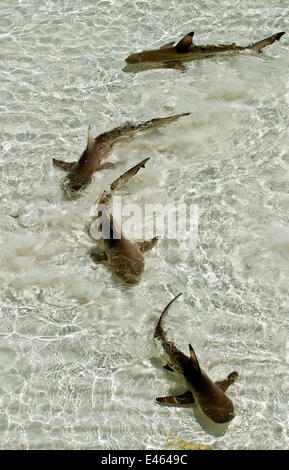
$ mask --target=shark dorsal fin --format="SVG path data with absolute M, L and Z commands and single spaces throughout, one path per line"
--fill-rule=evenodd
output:
M 105 213 L 100 214 L 102 217 L 102 221 L 99 228 L 102 233 L 102 237 L 107 246 L 110 248 L 114 247 L 118 240 L 122 239 L 122 235 L 121 230 L 115 222 L 113 217 L 111 213 L 110 213 L 107 208 Z
M 189 344 L 190 356 L 191 360 L 193 361 L 193 365 L 197 373 L 201 374 L 201 371 L 198 360 L 193 348 L 192 348 L 191 344 Z
M 90 127 L 89 125 L 88 132 L 87 148 L 87 150 L 90 150 L 92 148 L 95 141 L 95 140 L 90 131 Z
M 194 32 L 190 32 L 182 38 L 176 46 L 176 49 L 178 53 L 183 53 L 187 52 L 189 48 L 193 43 L 192 39 L 194 35 Z

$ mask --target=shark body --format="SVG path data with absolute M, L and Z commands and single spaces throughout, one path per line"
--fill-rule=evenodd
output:
M 159 402 L 172 405 L 190 406 L 197 404 L 205 415 L 212 421 L 219 424 L 228 422 L 234 418 L 234 407 L 232 402 L 225 392 L 230 385 L 237 379 L 238 373 L 235 371 L 229 374 L 227 378 L 221 381 L 213 382 L 200 366 L 196 355 L 191 345 L 189 345 L 190 357 L 187 356 L 177 348 L 173 342 L 169 341 L 163 327 L 163 320 L 171 305 L 181 294 L 179 294 L 166 306 L 157 324 L 154 337 L 160 339 L 162 345 L 168 359 L 168 363 L 164 367 L 167 371 L 175 373 L 185 384 L 188 389 L 184 394 L 174 396 L 160 397 L 156 399 Z
M 218 54 L 231 53 L 246 50 L 250 50 L 259 52 L 265 47 L 272 44 L 277 40 L 279 40 L 286 32 L 280 32 L 255 43 L 245 46 L 239 46 L 235 43 L 230 44 L 212 45 L 195 45 L 192 39 L 195 32 L 191 32 L 186 35 L 175 45 L 172 41 L 158 49 L 150 50 L 146 50 L 132 54 L 125 59 L 128 65 L 132 67 L 142 64 L 148 68 L 158 66 L 168 68 L 174 68 L 180 70 L 184 70 L 185 68 L 182 62 L 186 61 L 190 61 Z
M 189 115 L 191 113 L 184 113 L 162 118 L 156 118 L 145 122 L 137 123 L 128 122 L 107 132 L 103 133 L 96 137 L 91 136 L 90 128 L 88 131 L 88 136 L 87 147 L 83 152 L 79 160 L 75 162 L 66 162 L 61 160 L 53 159 L 53 164 L 68 173 L 62 184 L 62 187 L 67 197 L 74 197 L 78 195 L 81 190 L 86 188 L 92 181 L 94 173 L 103 169 L 112 167 L 113 163 L 101 163 L 107 158 L 112 147 L 120 138 L 133 136 L 137 132 L 153 128 L 158 128 L 175 121 L 182 117 Z
M 118 226 L 112 215 L 109 211 L 108 204 L 112 196 L 112 192 L 118 187 L 126 182 L 139 171 L 140 168 L 144 167 L 149 158 L 147 158 L 139 163 L 116 179 L 110 186 L 110 192 L 105 191 L 100 198 L 98 205 L 98 217 L 101 216 L 101 228 L 103 235 L 103 249 L 102 253 L 91 254 L 92 260 L 96 262 L 106 262 L 111 271 L 126 283 L 131 284 L 137 284 L 140 280 L 145 266 L 144 253 L 153 248 L 157 242 L 157 236 L 149 241 L 135 242 L 129 240 Z

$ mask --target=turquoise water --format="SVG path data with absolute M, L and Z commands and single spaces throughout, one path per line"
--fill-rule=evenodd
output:
M 289 2 L 263 0 L 239 2 L 233 9 L 229 0 L 212 2 L 179 0 L 129 1 L 3 1 L 0 7 L 0 59 L 3 83 L 0 92 L 1 141 L 0 146 L 1 179 L 0 314 L 0 440 L 2 449 L 163 449 L 169 434 L 194 442 L 214 443 L 214 449 L 288 449 L 288 422 L 289 194 L 288 114 L 289 96 L 288 65 L 288 34 L 259 54 L 243 53 L 232 56 L 222 56 L 187 64 L 186 74 L 171 70 L 150 70 L 135 74 L 124 73 L 125 57 L 144 48 L 158 47 L 193 30 L 196 44 L 236 42 L 242 46 L 288 28 Z M 141 284 L 133 287 L 123 286 L 104 265 L 92 264 L 88 251 L 95 245 L 87 233 L 93 204 L 103 189 L 123 171 L 148 156 L 148 165 L 125 190 L 126 202 L 196 204 L 199 209 L 198 245 L 193 247 L 189 240 L 162 240 L 146 257 L 146 267 Z M 187 353 L 191 342 L 204 369 L 215 381 L 238 369 L 240 379 L 227 391 L 236 408 L 236 418 L 222 432 L 204 425 L 191 409 L 162 407 L 155 402 L 155 397 L 184 391 L 161 367 L 159 347 L 153 341 L 154 327 L 163 308 L 179 292 L 185 293 L 171 309 L 166 322 L 178 347 Z M 157 131 L 151 131 L 115 146 L 110 159 L 116 166 L 96 175 L 95 180 L 78 200 L 64 201 L 60 188 L 63 174 L 52 166 L 52 158 L 76 161 L 85 147 L 88 124 L 96 135 L 129 120 L 139 121 L 189 111 L 192 116 Z

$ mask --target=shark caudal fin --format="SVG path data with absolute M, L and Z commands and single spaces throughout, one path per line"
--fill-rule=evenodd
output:
M 188 116 L 192 113 L 189 112 L 185 112 L 183 113 L 166 117 L 162 118 L 155 118 L 143 124 L 144 125 L 148 128 L 155 128 L 160 127 L 178 120 L 179 119 L 183 117 Z
M 155 128 L 163 126 L 180 118 L 188 115 L 191 113 L 181 113 L 181 114 L 170 116 L 163 118 L 156 118 L 143 122 L 136 123 L 134 122 L 127 122 L 122 125 L 111 130 L 101 135 L 112 140 L 110 142 L 114 143 L 121 138 L 128 138 L 132 136 L 137 132 L 144 131 L 148 129 Z
M 191 32 L 186 35 L 179 41 L 175 47 L 178 53 L 183 53 L 187 52 L 189 48 L 193 43 L 192 39 L 194 35 L 194 32 Z
M 155 329 L 154 337 L 157 338 L 161 338 L 163 333 L 162 322 L 162 321 L 164 317 L 167 313 L 171 305 L 178 297 L 182 295 L 182 293 L 179 293 L 175 298 L 170 301 L 163 311 L 160 317 L 157 325 Z
M 145 165 L 149 159 L 149 157 L 140 162 L 136 165 L 127 171 L 118 178 L 111 184 L 110 188 L 112 191 L 114 190 L 121 185 L 126 183 L 129 179 L 137 173 L 140 169 L 145 167 Z
M 99 200 L 98 204 L 107 204 L 111 198 L 112 196 L 112 192 L 118 187 L 125 183 L 141 169 L 139 168 L 144 168 L 146 163 L 149 159 L 149 157 L 140 162 L 136 165 L 124 173 L 113 182 L 110 186 L 110 191 L 105 190 L 102 194 Z
M 161 118 L 154 118 L 150 120 L 136 124 L 129 124 L 128 122 L 127 126 L 130 126 L 130 131 L 136 132 L 143 131 L 149 129 L 161 127 L 178 120 L 179 119 L 183 117 L 187 116 L 191 114 L 190 112 L 184 112 L 186 113 L 182 113 L 175 115 L 169 116 Z
M 272 44 L 277 40 L 279 41 L 281 37 L 286 33 L 284 32 L 279 32 L 269 37 L 255 43 L 247 47 L 248 49 L 257 51 L 258 52 L 259 52 L 265 47 Z

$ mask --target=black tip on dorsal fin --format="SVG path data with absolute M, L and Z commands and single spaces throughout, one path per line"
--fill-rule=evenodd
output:
M 88 131 L 87 147 L 87 150 L 89 150 L 89 147 L 90 149 L 92 142 L 93 144 L 94 138 L 92 136 L 90 130 L 91 132 L 91 127 L 89 124 Z
M 201 372 L 198 360 L 193 348 L 191 345 L 192 344 L 189 344 L 190 356 L 191 360 L 193 361 L 194 367 L 198 373 L 202 373 Z
M 178 53 L 184 53 L 188 51 L 189 47 L 193 44 L 192 39 L 193 35 L 194 37 L 194 32 L 189 32 L 191 33 L 186 34 L 176 46 L 176 49 Z

